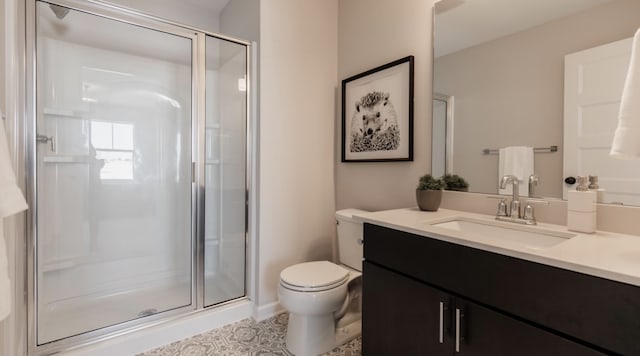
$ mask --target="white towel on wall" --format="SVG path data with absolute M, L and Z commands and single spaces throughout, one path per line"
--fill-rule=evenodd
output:
M 5 241 L 3 234 L 3 225 L 1 220 L 6 217 L 27 209 L 27 205 L 25 201 L 22 193 L 17 185 L 10 158 L 4 127 L 4 123 L 0 119 L 0 321 L 7 317 L 11 311 L 11 284 L 8 273 L 8 262 Z
M 611 156 L 622 159 L 629 159 L 640 158 L 640 29 L 638 29 L 633 39 L 631 59 L 623 91 L 622 95 L 617 128 L 614 137 L 610 153 Z
M 520 146 L 509 146 L 511 147 L 499 148 L 498 192 L 502 195 L 512 195 L 513 189 L 512 185 L 510 184 L 504 189 L 500 189 L 500 181 L 503 176 L 508 175 L 513 175 L 518 177 L 519 185 L 519 192 L 520 196 L 528 196 L 529 191 L 528 182 L 529 177 L 534 171 L 534 153 L 532 147 Z

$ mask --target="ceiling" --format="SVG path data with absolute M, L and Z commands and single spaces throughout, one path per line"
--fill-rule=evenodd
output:
M 615 0 L 441 0 L 435 4 L 435 22 L 434 26 L 435 36 L 434 47 L 435 57 L 439 57 L 510 34 L 518 32 L 604 4 Z
M 180 2 L 189 6 L 197 8 L 202 8 L 208 10 L 207 12 L 212 13 L 218 13 L 218 15 L 231 0 L 181 0 Z

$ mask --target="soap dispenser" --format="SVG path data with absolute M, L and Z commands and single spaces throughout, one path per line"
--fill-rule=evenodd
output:
M 576 190 L 568 190 L 568 203 L 567 226 L 569 230 L 586 233 L 592 233 L 596 231 L 596 210 L 597 192 L 594 190 L 589 190 L 589 182 L 587 176 L 580 176 L 578 179 L 578 185 Z

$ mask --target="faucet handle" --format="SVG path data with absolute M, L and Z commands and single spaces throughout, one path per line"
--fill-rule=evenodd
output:
M 527 220 L 531 220 L 535 221 L 534 211 L 533 206 L 532 206 L 528 204 L 525 207 L 523 217 L 523 219 Z
M 498 205 L 498 209 L 496 215 L 497 216 L 508 216 L 507 214 L 507 210 L 506 199 L 502 198 Z
M 549 202 L 544 200 L 536 199 L 529 199 L 527 200 L 526 201 L 526 205 L 524 209 L 523 219 L 532 221 L 535 223 L 536 220 L 534 214 L 534 209 L 532 205 L 549 205 Z

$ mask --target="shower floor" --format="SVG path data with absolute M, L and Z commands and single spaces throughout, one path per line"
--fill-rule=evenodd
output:
M 284 313 L 257 323 L 251 319 L 247 319 L 186 339 L 157 348 L 138 355 L 139 356 L 185 356 L 189 355 L 208 356 L 259 356 L 278 356 L 282 355 L 293 356 L 285 347 L 285 338 L 288 321 L 288 313 Z M 325 356 L 356 356 L 361 355 L 361 338 L 359 337 L 323 355 Z
M 80 297 L 69 300 L 59 301 L 46 306 L 46 313 L 42 313 L 38 322 L 39 328 L 38 332 L 39 344 L 41 344 L 92 331 L 102 328 L 177 308 L 191 305 L 191 289 L 188 283 L 177 283 L 168 281 L 162 286 L 140 288 L 136 290 L 95 297 Z M 215 304 L 242 296 L 228 291 L 223 287 L 228 285 L 229 279 L 222 276 L 207 276 L 205 286 L 207 296 L 215 296 Z M 231 290 L 239 290 L 232 287 Z

